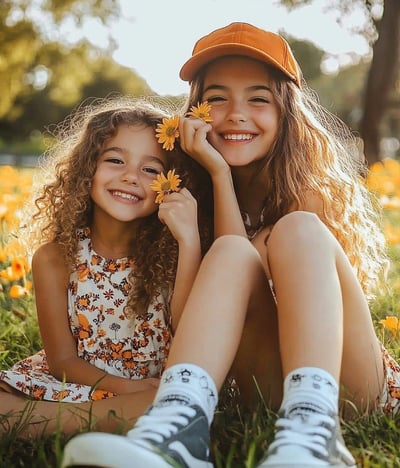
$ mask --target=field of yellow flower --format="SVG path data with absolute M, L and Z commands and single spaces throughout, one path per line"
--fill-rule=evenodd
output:
M 18 170 L 9 166 L 4 166 L 0 168 L 0 218 L 1 222 L 0 231 L 0 294 L 7 295 L 12 299 L 16 299 L 31 294 L 30 265 L 24 249 L 18 238 L 17 234 L 21 219 L 22 210 L 31 194 L 33 170 Z

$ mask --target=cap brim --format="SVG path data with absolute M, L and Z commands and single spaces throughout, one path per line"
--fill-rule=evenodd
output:
M 220 45 L 216 45 L 208 48 L 192 56 L 182 67 L 179 75 L 182 80 L 185 81 L 191 82 L 200 69 L 211 61 L 224 56 L 233 55 L 240 55 L 260 60 L 267 63 L 280 70 L 285 75 L 299 86 L 300 84 L 297 76 L 291 73 L 287 70 L 272 57 L 266 53 L 263 52 L 250 46 L 235 44 L 224 44 Z

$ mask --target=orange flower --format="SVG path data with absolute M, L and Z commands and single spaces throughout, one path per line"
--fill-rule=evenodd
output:
M 177 174 L 175 174 L 175 169 L 168 171 L 166 178 L 164 173 L 158 174 L 155 180 L 151 184 L 150 186 L 152 190 L 158 193 L 156 198 L 155 203 L 160 204 L 163 200 L 165 195 L 170 193 L 179 191 L 179 185 L 181 180 Z
M 168 151 L 171 151 L 174 147 L 175 140 L 179 137 L 179 132 L 178 128 L 179 124 L 179 116 L 173 116 L 169 118 L 163 118 L 162 123 L 158 124 L 156 130 L 156 137 L 159 143 L 163 144 L 162 148 Z
M 25 287 L 18 285 L 13 285 L 10 289 L 9 294 L 11 298 L 19 298 L 25 296 L 29 294 L 29 292 Z
M 400 329 L 400 326 L 398 317 L 392 316 L 386 316 L 386 318 L 380 321 L 381 324 L 390 331 L 394 338 Z
M 202 120 L 207 123 L 212 122 L 213 120 L 210 115 L 211 107 L 211 106 L 206 100 L 205 102 L 199 103 L 198 102 L 197 106 L 191 106 L 190 111 L 187 115 L 192 117 L 201 119 Z
M 16 258 L 12 260 L 11 267 L 13 275 L 14 278 L 18 280 L 19 279 L 25 276 L 25 261 L 21 258 Z

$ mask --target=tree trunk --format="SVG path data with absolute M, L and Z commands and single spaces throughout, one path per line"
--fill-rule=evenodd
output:
M 400 63 L 400 0 L 384 0 L 384 11 L 378 29 L 379 36 L 373 47 L 373 56 L 365 90 L 364 103 L 364 110 L 361 122 L 360 129 L 361 136 L 364 142 L 365 157 L 369 165 L 381 159 L 380 148 L 380 127 L 384 113 L 388 106 L 390 93 L 394 86 Z

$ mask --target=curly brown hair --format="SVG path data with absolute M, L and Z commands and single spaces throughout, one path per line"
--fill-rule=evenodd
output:
M 66 263 L 72 271 L 76 262 L 78 247 L 77 231 L 90 226 L 92 221 L 93 203 L 90 194 L 90 186 L 96 170 L 97 160 L 106 141 L 115 135 L 120 125 L 144 125 L 155 129 L 164 117 L 169 117 L 170 113 L 148 100 L 125 97 L 116 97 L 82 105 L 57 128 L 55 134 L 56 141 L 42 159 L 40 180 L 36 178 L 36 185 L 40 184 L 34 200 L 36 211 L 31 217 L 29 239 L 30 247 L 34 249 L 45 243 L 54 242 L 60 246 Z M 172 289 L 176 273 L 178 253 L 178 245 L 167 227 L 160 222 L 156 212 L 140 221 L 139 228 L 131 242 L 131 252 L 135 266 L 128 278 L 131 288 L 125 312 L 130 316 L 144 315 L 151 300 L 160 292 Z M 175 149 L 167 154 L 168 169 L 175 168 L 182 181 L 182 185 L 188 188 L 197 201 L 199 228 L 203 254 L 212 242 L 213 225 L 212 190 L 210 177 L 201 166 L 180 150 L 179 145 L 175 145 Z
M 265 65 L 271 77 L 271 88 L 278 105 L 280 118 L 278 135 L 272 147 L 260 162 L 253 176 L 262 180 L 265 188 L 264 226 L 270 226 L 286 214 L 303 205 L 309 193 L 316 195 L 323 203 L 323 221 L 339 241 L 356 271 L 360 282 L 367 297 L 372 298 L 377 286 L 382 284 L 387 263 L 386 245 L 381 226 L 381 211 L 376 199 L 366 186 L 364 177 L 368 170 L 359 152 L 359 144 L 355 136 L 343 122 L 319 104 L 316 94 L 304 84 L 301 89 L 272 67 Z M 184 112 L 203 100 L 203 88 L 204 78 L 207 67 L 204 67 L 191 83 L 191 90 Z

